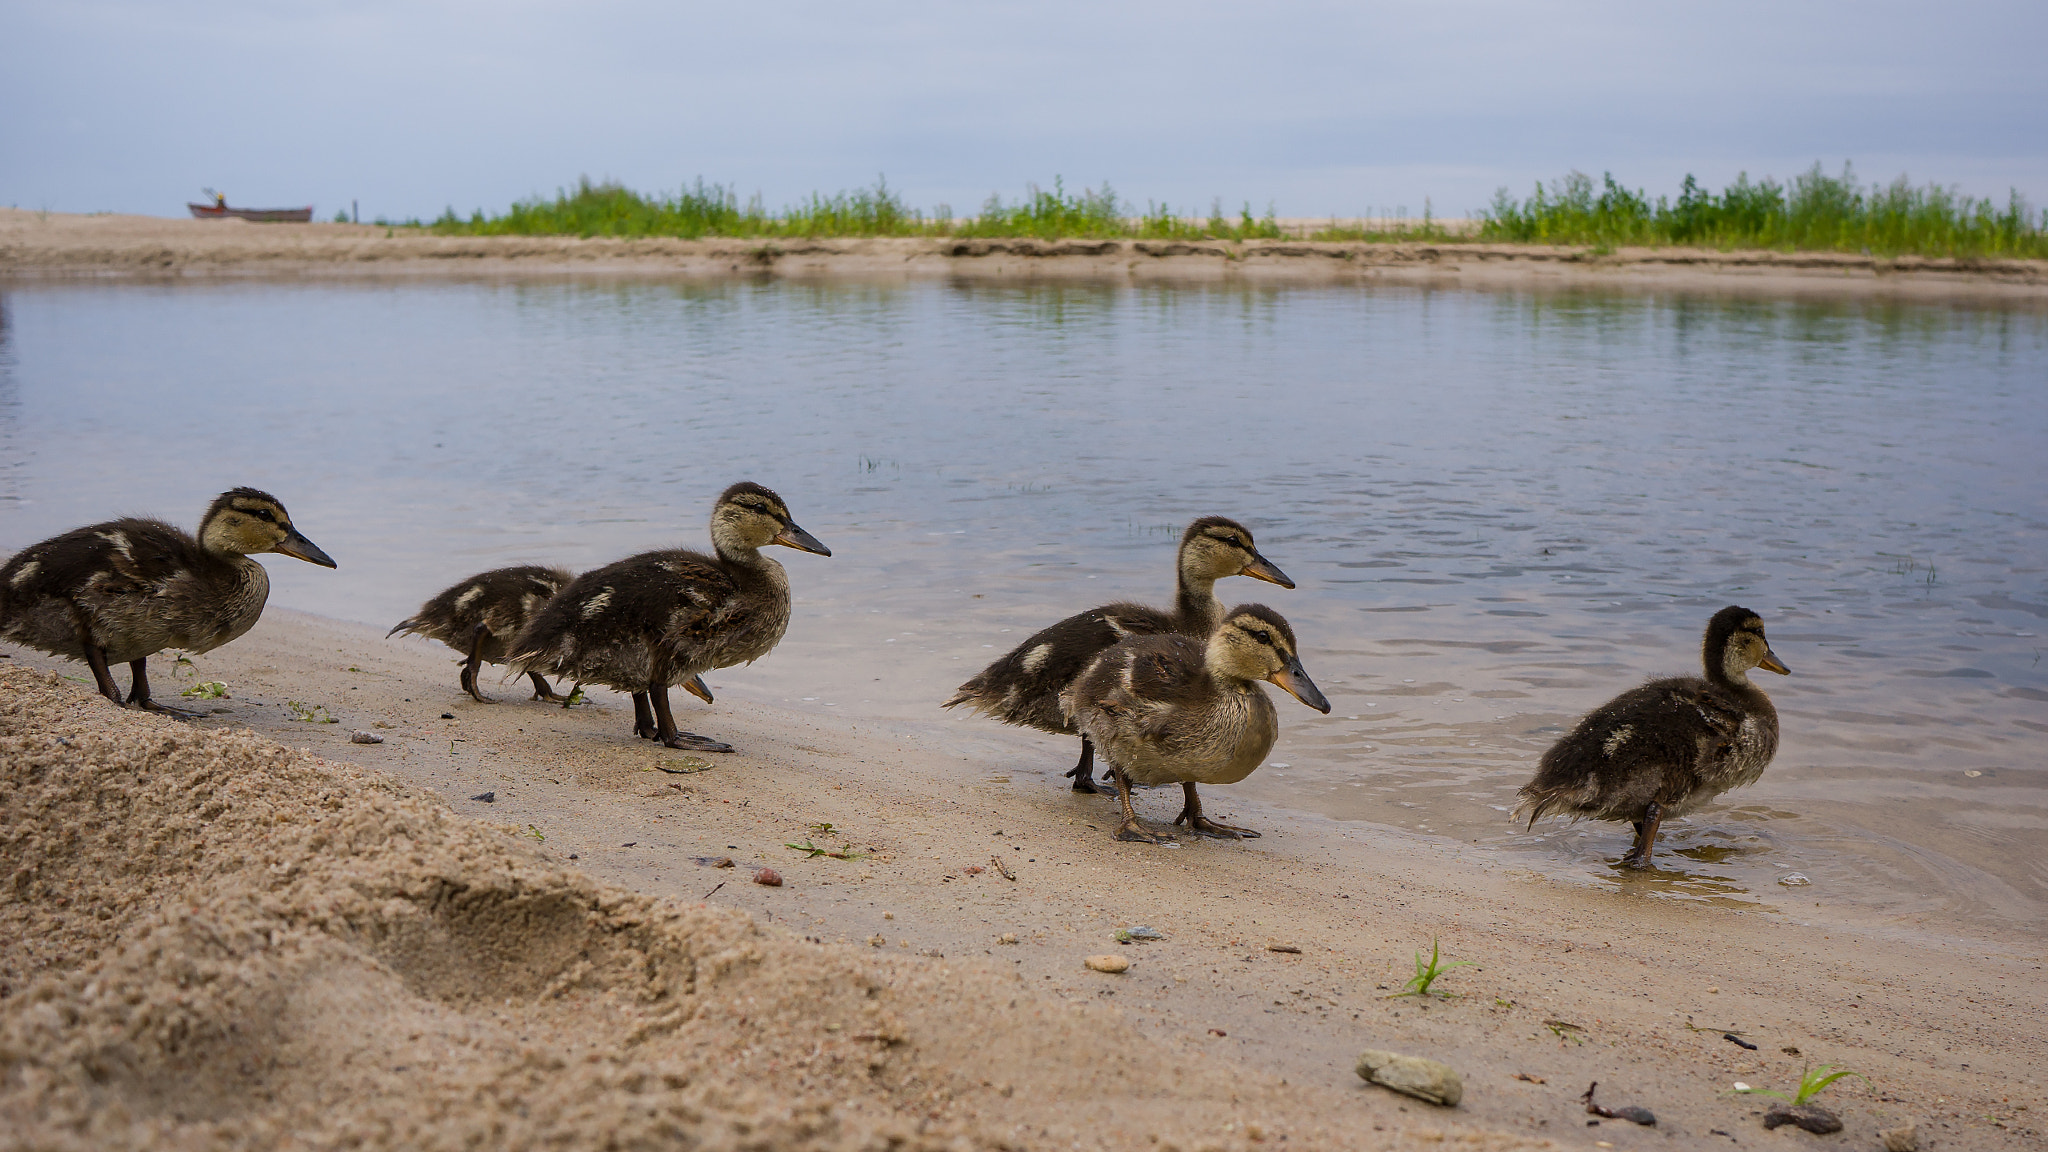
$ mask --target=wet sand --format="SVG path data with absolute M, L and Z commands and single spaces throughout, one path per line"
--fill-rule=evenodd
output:
M 1872 931 L 1553 882 L 1452 843 L 1395 839 L 1207 790 L 1212 815 L 1264 831 L 1258 841 L 1133 845 L 1111 841 L 1112 802 L 1066 791 L 1069 741 L 948 717 L 884 724 L 791 711 L 710 676 L 716 705 L 687 704 L 678 721 L 741 748 L 700 765 L 630 738 L 630 703 L 608 692 L 569 712 L 486 675 L 489 706 L 458 693 L 451 651 L 359 626 L 274 609 L 250 636 L 154 680 L 163 697 L 198 679 L 229 685 L 209 718 L 189 725 L 117 710 L 74 682 L 84 669 L 16 648 L 0 674 L 6 900 L 0 921 L 0 1147 L 322 1146 L 359 1134 L 372 1146 L 680 1143 L 678 1131 L 715 1146 L 844 1147 L 908 1146 L 1179 1148 L 1476 1146 L 1878 1148 L 1878 1130 L 1917 1121 L 1923 1149 L 2027 1148 L 2043 1138 L 2042 942 Z M 1765 1099 L 1733 1095 L 1732 1082 L 1784 1089 L 1821 1062 L 1862 1072 L 1823 1096 L 1847 1125 L 1837 1137 L 1760 1128 Z M 1350 1068 L 1366 1047 L 1440 1058 L 1462 1071 L 1465 1102 L 1448 1111 L 1362 1085 Z M 1387 998 L 1439 937 L 1454 999 Z M 1652 1108 L 1657 1128 L 1589 1120 L 1576 1098 L 1597 1079 L 1602 1103 Z M 1179 797 L 1152 791 L 1139 806 L 1163 832 Z M 1087 971 L 1082 958 L 1113 951 L 1133 962 L 1122 976 Z M 1155 927 L 1163 942 L 1117 944 L 1118 929 Z M 332 714 L 334 724 L 295 721 L 288 700 Z M 845 850 L 857 858 L 808 857 L 789 843 Z M 784 885 L 749 882 L 765 864 Z
M 1252 242 L 913 238 L 861 239 L 624 239 L 560 237 L 449 237 L 372 225 L 330 224 L 284 225 L 102 214 L 84 215 L 0 209 L 0 276 L 476 276 L 594 274 L 710 276 L 1043 278 L 1084 280 L 1435 283 L 1477 286 L 1593 286 L 1777 296 L 1867 296 L 2032 303 L 2048 301 L 2048 260 L 1891 258 L 1856 254 L 1627 248 L 1601 254 L 1584 247 L 1497 244 L 1268 241 Z

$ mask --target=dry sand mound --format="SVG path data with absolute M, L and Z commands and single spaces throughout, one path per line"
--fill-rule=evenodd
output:
M 461 819 L 431 795 L 240 732 L 210 731 L 123 711 L 53 674 L 0 671 L 0 1148 L 815 1148 L 1164 1147 L 1332 1146 L 1357 1140 L 1305 1117 L 1303 1092 L 1144 1041 L 1111 1011 L 1035 1002 L 1009 973 L 878 955 L 762 929 L 745 913 L 665 902 L 600 885 L 508 830 Z M 1364 1134 L 1379 1148 L 1440 1135 Z M 1453 1138 L 1477 1147 L 1522 1146 L 1510 1137 Z

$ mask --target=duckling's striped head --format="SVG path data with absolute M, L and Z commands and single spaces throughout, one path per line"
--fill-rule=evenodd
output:
M 1209 642 L 1207 661 L 1212 670 L 1243 680 L 1268 680 L 1311 707 L 1328 714 L 1331 706 L 1301 665 L 1292 628 L 1281 615 L 1264 605 L 1252 604 L 1232 608 Z
M 711 519 L 711 535 L 715 546 L 722 555 L 734 552 L 752 552 L 773 543 L 830 557 L 829 549 L 795 524 L 784 501 L 771 490 L 759 484 L 743 481 L 728 488 L 719 498 Z
M 1710 671 L 1718 668 L 1725 677 L 1738 683 L 1746 681 L 1747 671 L 1759 667 L 1783 675 L 1789 675 L 1789 668 L 1777 658 L 1768 643 L 1761 618 L 1755 612 L 1732 605 L 1717 612 L 1708 624 L 1703 641 L 1703 662 Z
M 1243 574 L 1291 589 L 1296 585 L 1257 551 L 1251 532 L 1241 524 L 1227 517 L 1209 516 L 1194 520 L 1184 534 L 1180 545 L 1179 564 L 1184 577 L 1212 580 Z
M 282 503 L 266 492 L 241 486 L 223 493 L 214 500 L 202 518 L 199 534 L 201 545 L 210 551 L 239 555 L 276 552 L 329 568 L 338 566 L 325 552 L 297 531 Z

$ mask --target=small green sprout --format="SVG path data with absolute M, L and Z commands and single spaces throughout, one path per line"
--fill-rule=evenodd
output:
M 1542 1023 L 1561 1040 L 1568 1039 L 1581 1046 L 1585 1043 L 1582 1027 L 1576 1024 L 1567 1022 L 1557 1019 L 1547 1019 Z
M 213 699 L 223 699 L 231 697 L 227 685 L 221 681 L 206 681 L 191 685 L 181 692 L 182 697 Z
M 1459 961 L 1446 963 L 1441 962 L 1438 940 L 1433 936 L 1431 957 L 1425 962 L 1418 949 L 1414 957 L 1415 974 L 1404 986 L 1404 991 L 1392 993 L 1382 998 L 1397 998 L 1409 996 L 1435 996 L 1449 998 L 1452 993 L 1431 991 L 1432 984 L 1452 967 L 1471 966 L 1470 962 Z
M 289 700 L 285 703 L 291 714 L 291 719 L 303 722 L 321 724 L 339 723 L 328 711 L 324 705 L 309 705 L 293 700 Z
M 571 692 L 565 699 L 562 705 L 565 709 L 579 705 L 586 704 L 588 700 L 580 684 L 573 688 Z
M 1752 1088 L 1738 1084 L 1736 1091 L 1741 1094 L 1763 1094 L 1786 1100 L 1796 1106 L 1803 1105 L 1842 1078 L 1854 1076 L 1870 1084 L 1868 1078 L 1836 1065 L 1825 1064 L 1803 1070 L 1801 1080 L 1793 1095 L 1789 1095 L 1769 1089 Z
M 866 857 L 867 853 L 852 852 L 850 844 L 843 845 L 836 851 L 816 846 L 808 838 L 802 843 L 785 843 L 785 847 L 797 851 L 807 853 L 806 859 L 824 857 L 841 860 L 852 860 Z
M 198 674 L 196 665 L 189 656 L 181 652 L 176 655 L 171 671 L 173 678 L 187 678 L 194 677 Z
M 530 838 L 537 842 L 544 842 L 546 838 L 544 834 L 538 829 L 536 825 L 529 823 L 519 834 Z

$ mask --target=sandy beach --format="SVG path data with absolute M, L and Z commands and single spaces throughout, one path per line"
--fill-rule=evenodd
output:
M 178 673 L 162 659 L 157 691 L 217 679 L 230 693 L 192 724 L 117 709 L 84 687 L 85 669 L 17 648 L 1 664 L 0 1147 L 1328 1148 L 1882 1148 L 1879 1131 L 1914 1123 L 1921 1149 L 2020 1149 L 2041 1143 L 2047 957 L 2038 937 L 1964 938 L 1693 904 L 1549 881 L 1448 842 L 1382 838 L 1366 827 L 1265 810 L 1211 788 L 1212 813 L 1265 831 L 1262 840 L 1153 847 L 1111 841 L 1112 801 L 1067 792 L 1068 742 L 936 712 L 930 725 L 881 726 L 790 710 L 709 678 L 718 703 L 689 706 L 680 722 L 737 744 L 736 755 L 691 759 L 629 738 L 630 703 L 608 692 L 565 712 L 487 675 L 488 706 L 457 692 L 452 652 L 364 627 L 272 609 L 253 633 Z M 1734 1082 L 1784 1090 L 1819 1063 L 1856 1070 L 1822 1097 L 1846 1125 L 1833 1137 L 1760 1126 L 1767 1098 L 1735 1094 Z M 1464 1102 L 1447 1110 L 1362 1083 L 1352 1064 L 1369 1047 L 1442 1060 L 1462 1074 Z M 1391 998 L 1434 938 L 1451 961 L 1443 999 Z M 1590 1118 L 1578 1098 L 1597 1080 L 1601 1104 L 1651 1108 L 1656 1127 Z M 1175 805 L 1151 792 L 1139 806 L 1160 831 Z M 1116 976 L 1084 968 L 1085 957 L 1115 953 L 1131 966 Z M 1164 939 L 1118 943 L 1136 925 Z
M 623 239 L 560 237 L 448 237 L 411 229 L 349 224 L 262 224 L 106 214 L 83 215 L 0 208 L 0 277 L 169 276 L 399 277 L 600 274 L 694 276 L 1053 278 L 1144 281 L 1393 282 L 1501 287 L 1575 286 L 1779 296 L 1869 296 L 2037 304 L 2048 299 L 2048 261 L 1939 259 L 1834 253 L 1625 248 L 1608 253 L 1563 246 L 1360 242 L 1071 240 L 916 238 L 848 239 Z

